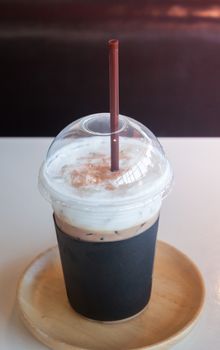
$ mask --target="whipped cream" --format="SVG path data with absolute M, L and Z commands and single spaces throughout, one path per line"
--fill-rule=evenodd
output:
M 170 185 L 172 174 L 168 161 L 161 152 L 150 143 L 138 138 L 120 137 L 119 172 L 110 172 L 110 138 L 105 136 L 92 136 L 78 139 L 71 143 L 64 146 L 56 151 L 41 167 L 39 183 L 41 191 L 45 197 L 51 201 L 56 215 L 69 224 L 82 229 L 95 231 L 100 230 L 104 231 L 123 230 L 149 220 L 159 212 L 164 192 Z

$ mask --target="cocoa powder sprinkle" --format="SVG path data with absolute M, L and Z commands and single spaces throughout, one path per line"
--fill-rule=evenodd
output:
M 89 161 L 84 164 L 77 169 L 70 166 L 65 165 L 61 171 L 63 175 L 65 171 L 70 173 L 70 183 L 72 187 L 79 188 L 86 187 L 92 185 L 96 185 L 103 184 L 106 189 L 111 191 L 115 189 L 115 185 L 111 182 L 113 181 L 123 174 L 124 171 L 120 171 L 111 172 L 110 167 L 110 158 L 100 153 L 91 152 L 88 156 L 80 159 L 86 159 Z M 125 159 L 128 158 L 124 155 L 121 156 Z

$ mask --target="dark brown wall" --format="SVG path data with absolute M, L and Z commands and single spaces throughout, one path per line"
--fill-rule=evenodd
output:
M 159 136 L 220 136 L 220 2 L 186 1 L 167 1 L 165 5 L 157 1 L 81 1 L 66 2 L 52 1 L 25 3 L 18 2 L 0 3 L 0 82 L 1 103 L 0 107 L 1 119 L 0 136 L 44 136 L 55 135 L 64 125 L 81 116 L 91 113 L 108 111 L 108 63 L 107 40 L 113 37 L 120 38 L 120 112 L 142 121 Z

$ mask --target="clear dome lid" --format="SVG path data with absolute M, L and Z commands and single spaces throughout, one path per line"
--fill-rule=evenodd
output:
M 161 145 L 157 139 L 149 129 L 134 119 L 119 115 L 119 128 L 114 134 L 119 135 L 119 170 L 111 172 L 111 144 L 110 117 L 109 113 L 98 113 L 81 118 L 65 127 L 54 139 L 49 149 L 45 160 L 42 165 L 39 176 L 39 188 L 44 197 L 50 201 L 60 201 L 69 207 L 81 203 L 90 206 L 114 204 L 115 205 L 123 205 L 127 203 L 147 202 L 159 198 L 163 199 L 167 194 L 172 182 L 172 170 Z

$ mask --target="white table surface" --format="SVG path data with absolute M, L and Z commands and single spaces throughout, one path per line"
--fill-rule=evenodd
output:
M 175 180 L 173 190 L 164 203 L 161 213 L 159 233 L 159 238 L 175 246 L 184 252 L 196 263 L 203 275 L 206 286 L 206 300 L 204 310 L 197 326 L 183 341 L 172 348 L 176 350 L 220 350 L 220 139 L 197 138 L 162 138 L 161 142 L 174 168 Z M 15 303 L 16 287 L 20 275 L 30 260 L 37 254 L 56 243 L 55 235 L 52 220 L 52 211 L 49 205 L 41 196 L 38 191 L 37 184 L 38 170 L 51 140 L 50 138 L 1 138 L 0 143 L 0 287 L 0 350 L 40 350 L 48 349 L 32 337 L 19 319 Z

